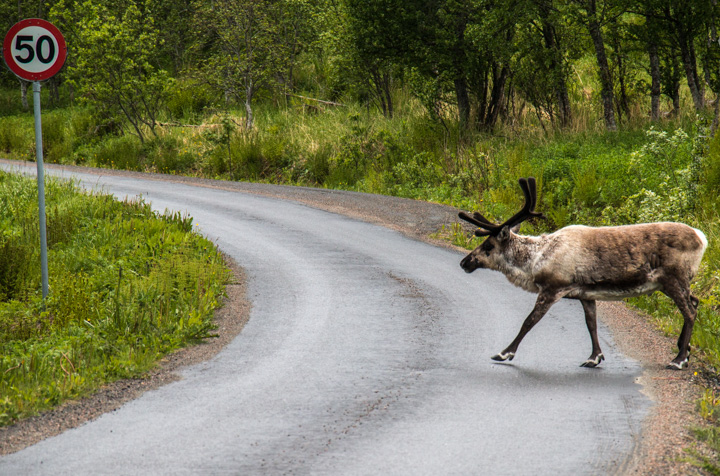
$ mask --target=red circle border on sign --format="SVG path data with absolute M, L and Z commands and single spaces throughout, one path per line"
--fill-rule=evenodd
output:
M 64 65 L 67 55 L 67 48 L 65 40 L 60 31 L 52 23 L 41 19 L 33 18 L 23 20 L 13 25 L 6 35 L 3 42 L 3 57 L 7 66 L 14 74 L 22 79 L 30 81 L 41 81 L 46 80 L 57 74 Z M 12 40 L 19 31 L 29 26 L 38 26 L 46 29 L 53 35 L 58 45 L 58 53 L 57 58 L 51 67 L 45 71 L 38 73 L 29 72 L 21 68 L 14 60 L 11 55 L 11 47 Z

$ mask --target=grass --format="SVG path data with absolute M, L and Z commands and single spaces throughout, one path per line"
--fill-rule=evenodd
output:
M 717 455 L 720 454 L 720 395 L 717 389 L 712 388 L 707 388 L 697 403 L 697 411 L 707 424 L 703 426 L 692 428 L 692 432 L 696 439 L 703 446 L 696 446 L 685 450 L 687 454 L 686 460 L 709 474 L 720 475 L 720 467 L 718 467 Z
M 86 395 L 107 382 L 122 378 L 137 377 L 153 367 L 160 357 L 178 348 L 211 336 L 213 331 L 212 317 L 229 275 L 221 257 L 211 243 L 192 232 L 192 219 L 178 215 L 158 216 L 144 202 L 118 202 L 108 195 L 82 193 L 73 184 L 49 180 L 46 188 L 50 295 L 44 306 L 40 294 L 36 188 L 33 180 L 0 172 L 0 343 L 0 425 L 7 425 L 67 400 Z

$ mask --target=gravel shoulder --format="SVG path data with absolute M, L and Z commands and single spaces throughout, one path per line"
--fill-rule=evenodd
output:
M 637 381 L 655 404 L 637 441 L 634 458 L 622 469 L 621 474 L 646 475 L 675 475 L 702 474 L 697 468 L 683 461 L 686 455 L 683 449 L 693 445 L 689 427 L 703 424 L 695 409 L 695 402 L 703 390 L 693 370 L 700 370 L 692 363 L 689 371 L 671 371 L 663 368 L 672 355 L 675 339 L 666 337 L 656 330 L 645 316 L 630 309 L 622 303 L 600 303 L 599 318 L 611 329 L 615 342 L 625 354 L 641 363 L 645 371 Z M 54 410 L 0 429 L 0 455 L 15 452 L 44 439 L 61 433 L 116 409 L 145 392 L 176 380 L 176 369 L 206 360 L 215 355 L 242 330 L 249 317 L 251 305 L 246 296 L 244 275 L 240 264 L 227 261 L 235 274 L 235 281 L 228 286 L 225 304 L 216 314 L 217 333 L 219 337 L 193 347 L 180 350 L 165 358 L 146 378 L 119 381 L 105 386 L 91 397 L 67 403 Z M 103 175 L 124 175 L 191 184 L 205 187 L 238 191 L 300 202 L 309 206 L 345 215 L 394 229 L 412 238 L 451 249 L 450 244 L 428 237 L 442 226 L 456 222 L 457 210 L 446 206 L 411 200 L 351 192 L 221 181 L 159 174 L 153 175 L 103 169 L 92 169 L 69 166 L 46 165 L 46 168 L 71 172 L 75 170 Z M 8 165 L 18 162 L 0 161 Z

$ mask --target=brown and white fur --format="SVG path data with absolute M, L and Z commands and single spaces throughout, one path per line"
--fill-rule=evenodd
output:
M 684 324 L 678 340 L 679 353 L 667 368 L 682 369 L 688 365 L 691 336 L 699 302 L 690 292 L 690 283 L 697 273 L 707 242 L 704 232 L 680 223 L 668 222 L 596 228 L 576 225 L 563 228 L 553 233 L 540 236 L 524 236 L 515 233 L 522 221 L 539 213 L 534 212 L 535 186 L 531 177 L 531 186 L 521 184 L 526 195 L 525 214 L 520 213 L 502 225 L 495 225 L 476 212 L 473 218 L 461 212 L 461 217 L 482 228 L 475 234 L 489 237 L 460 263 L 468 274 L 481 267 L 501 271 L 514 285 L 539 295 L 534 308 L 524 322 L 518 335 L 506 349 L 491 358 L 498 361 L 513 360 L 522 339 L 544 315 L 552 305 L 562 298 L 579 299 L 583 307 L 586 321 L 592 342 L 592 354 L 581 366 L 596 367 L 604 358 L 597 337 L 596 300 L 617 300 L 660 291 L 672 299 L 684 317 Z

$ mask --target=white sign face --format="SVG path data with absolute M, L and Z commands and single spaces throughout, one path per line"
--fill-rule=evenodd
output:
M 27 80 L 36 81 L 48 79 L 57 73 L 63 66 L 66 56 L 66 46 L 63 36 L 55 26 L 46 21 L 38 19 L 23 20 L 12 27 L 5 37 L 3 44 L 3 56 L 8 67 L 19 77 Z
M 11 42 L 11 49 L 10 53 L 16 62 L 22 69 L 31 73 L 41 73 L 46 71 L 52 67 L 59 51 L 59 45 L 51 32 L 44 28 L 39 26 L 28 26 L 19 31 Z

